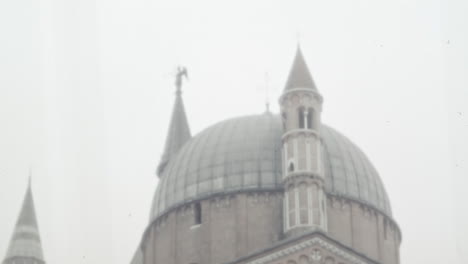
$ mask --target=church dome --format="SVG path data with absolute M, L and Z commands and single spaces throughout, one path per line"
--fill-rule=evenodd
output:
M 282 126 L 280 117 L 269 113 L 259 115 L 247 116 L 225 120 L 206 129 L 188 141 L 169 162 L 162 175 L 154 196 L 150 219 L 153 220 L 172 209 L 180 205 L 212 196 L 240 192 L 282 190 L 281 146 Z M 381 180 L 376 170 L 362 151 L 346 137 L 328 126 L 322 124 L 321 133 L 323 141 L 323 159 L 325 171 L 325 190 L 329 194 L 357 201 L 372 207 L 391 217 L 391 209 L 388 197 Z

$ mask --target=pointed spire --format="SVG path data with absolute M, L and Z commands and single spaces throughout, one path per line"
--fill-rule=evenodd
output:
M 181 83 L 181 74 L 187 75 L 186 70 L 184 67 L 182 71 L 180 69 L 176 80 L 176 96 L 171 119 L 166 140 L 165 145 L 164 152 L 161 158 L 160 162 L 158 166 L 157 173 L 160 176 L 169 161 L 180 149 L 191 137 L 190 127 L 188 123 L 182 98 Z
M 289 74 L 284 90 L 292 89 L 297 88 L 308 88 L 317 91 L 316 86 L 312 78 L 304 58 L 299 44 L 298 45 L 297 50 L 292 67 Z
M 11 239 L 9 247 L 5 258 L 3 264 L 11 264 L 18 263 L 31 264 L 35 263 L 38 264 L 45 263 L 44 261 L 40 237 L 37 222 L 32 193 L 30 180 L 29 179 L 28 187 L 25 195 L 20 213 L 16 223 L 15 229 Z

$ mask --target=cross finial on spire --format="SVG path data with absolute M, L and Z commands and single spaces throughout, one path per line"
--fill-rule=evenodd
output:
M 175 85 L 176 83 L 176 93 L 180 94 L 181 92 L 182 82 L 182 78 L 185 76 L 186 79 L 188 79 L 188 73 L 186 67 L 179 66 L 177 69 L 176 80 Z

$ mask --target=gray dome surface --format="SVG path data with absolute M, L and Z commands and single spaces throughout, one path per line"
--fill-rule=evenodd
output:
M 241 117 L 223 121 L 212 126 L 201 132 L 186 143 L 168 164 L 155 191 L 150 218 L 152 220 L 177 206 L 191 201 L 205 198 L 212 195 L 235 192 L 254 190 L 277 190 L 282 188 L 281 183 L 282 168 L 281 163 L 281 145 L 282 127 L 279 115 L 265 114 Z M 325 171 L 325 188 L 327 193 L 355 200 L 372 206 L 391 217 L 391 209 L 388 197 L 378 173 L 361 150 L 348 139 L 330 127 L 322 125 L 321 134 L 323 141 L 323 156 Z

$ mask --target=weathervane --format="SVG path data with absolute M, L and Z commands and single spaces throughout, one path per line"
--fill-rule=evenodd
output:
M 180 65 L 177 69 L 176 80 L 176 82 L 175 82 L 177 90 L 176 91 L 177 93 L 181 93 L 182 81 L 182 80 L 185 75 L 185 77 L 188 81 L 188 75 L 186 67 L 182 67 Z

